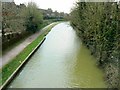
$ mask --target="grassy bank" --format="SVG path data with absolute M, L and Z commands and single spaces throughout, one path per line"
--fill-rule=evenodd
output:
M 50 30 L 57 24 L 59 23 L 57 22 L 53 24 L 46 28 L 44 33 L 43 33 L 39 36 L 31 43 L 18 55 L 12 60 L 11 59 L 11 63 L 10 61 L 7 65 L 4 66 L 0 72 L 0 77 L 1 75 L 2 79 L 0 82 L 1 85 L 5 83 L 5 82 L 16 69 L 25 59 L 31 52 L 39 43 L 40 41 L 41 43 L 41 41 L 45 36 L 46 35 L 47 35 Z
M 30 32 L 26 32 L 25 35 L 21 35 L 25 37 L 21 37 L 19 40 L 17 37 L 17 42 L 15 39 L 14 43 L 9 44 L 9 46 L 7 43 L 7 47 L 3 48 L 2 49 L 2 53 L 3 55 L 7 53 L 5 52 L 7 52 L 21 43 L 27 38 L 31 35 L 34 34 Z M 44 27 L 48 25 L 54 21 L 48 20 L 44 20 L 42 24 L 39 25 L 39 30 L 40 30 Z M 36 31 L 36 33 L 37 33 L 37 32 Z

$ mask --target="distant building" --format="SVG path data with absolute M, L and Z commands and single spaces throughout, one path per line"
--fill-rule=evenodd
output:
M 57 19 L 61 18 L 61 19 L 65 17 L 67 15 L 69 15 L 67 13 L 54 11 L 53 13 L 53 10 L 50 8 L 46 9 L 48 10 L 44 9 L 38 9 L 42 12 L 44 19 L 54 19 L 59 18 Z

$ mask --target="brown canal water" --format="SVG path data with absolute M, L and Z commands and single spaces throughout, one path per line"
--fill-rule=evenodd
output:
M 63 22 L 65 23 L 61 23 L 55 26 L 46 37 L 46 39 L 44 43 L 42 45 L 35 53 L 31 58 L 30 60 L 23 69 L 18 75 L 12 82 L 9 86 L 9 88 L 104 88 L 107 86 L 106 85 L 103 78 L 104 76 L 103 72 L 96 66 L 96 61 L 94 57 L 92 56 L 91 56 L 90 52 L 82 43 L 80 39 L 76 34 L 72 27 L 70 26 L 68 22 Z

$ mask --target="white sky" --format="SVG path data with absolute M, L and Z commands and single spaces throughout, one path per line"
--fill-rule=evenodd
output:
M 16 4 L 25 3 L 25 4 L 32 1 L 33 2 L 35 2 L 39 8 L 46 9 L 50 8 L 54 11 L 57 10 L 58 12 L 62 12 L 69 13 L 71 9 L 74 5 L 74 3 L 78 0 L 14 0 L 14 1 Z

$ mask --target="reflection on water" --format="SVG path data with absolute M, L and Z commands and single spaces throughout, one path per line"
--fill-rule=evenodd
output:
M 48 35 L 47 34 L 46 40 L 43 44 L 32 57 L 25 67 L 21 72 L 14 80 L 10 85 L 9 87 L 14 88 L 65 88 L 69 87 L 90 88 L 102 88 L 106 87 L 105 83 L 103 80 L 103 72 L 96 67 L 94 58 L 90 55 L 90 53 L 87 48 L 83 45 L 73 29 L 69 24 L 70 23 L 63 23 L 56 25 Z

